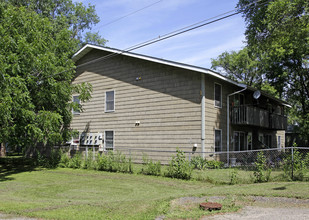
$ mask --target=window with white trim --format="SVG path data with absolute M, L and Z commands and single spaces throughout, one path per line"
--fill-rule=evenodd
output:
M 114 148 L 114 131 L 105 131 L 104 136 L 104 146 L 105 150 L 113 150 Z
M 74 95 L 72 99 L 73 99 L 72 102 L 75 103 L 75 107 L 72 108 L 72 112 L 74 116 L 75 115 L 80 114 L 80 110 L 78 109 L 77 110 L 77 106 L 79 108 L 80 104 L 80 102 L 79 95 Z
M 106 91 L 105 96 L 105 112 L 111 112 L 115 111 L 115 91 Z
M 214 101 L 215 107 L 217 107 L 221 108 L 222 106 L 222 89 L 220 84 L 215 83 L 214 86 Z
M 215 133 L 214 137 L 215 143 L 215 152 L 221 152 L 222 150 L 222 138 L 221 129 L 215 129 Z

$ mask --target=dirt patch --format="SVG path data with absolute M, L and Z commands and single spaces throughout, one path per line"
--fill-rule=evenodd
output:
M 223 220 L 227 219 L 232 220 L 249 220 L 256 219 L 271 220 L 275 219 L 286 220 L 295 220 L 293 219 L 302 220 L 308 219 L 309 214 L 309 210 L 305 208 L 284 208 L 276 207 L 270 208 L 254 206 L 246 206 L 240 211 L 236 213 L 229 213 L 221 215 L 208 216 L 201 219 L 214 220 Z
M 0 212 L 0 220 L 36 220 L 38 219 L 24 217 L 11 215 L 5 214 L 1 214 Z
M 242 209 L 235 213 L 228 213 L 218 214 L 210 216 L 209 215 L 200 219 L 224 220 L 223 219 L 237 220 L 242 219 L 246 220 L 253 219 L 264 219 L 268 220 L 277 219 L 282 219 L 286 220 L 293 219 L 308 219 L 309 213 L 309 200 L 291 198 L 277 197 L 248 196 L 237 202 L 237 203 L 243 207 Z M 185 197 L 176 199 L 171 202 L 171 207 L 172 209 L 177 207 L 188 211 L 194 207 L 198 206 L 200 202 L 201 203 L 206 201 L 211 202 L 216 202 L 221 201 L 226 198 L 222 196 L 217 196 L 209 197 L 206 196 L 202 197 Z M 164 219 L 164 216 L 160 216 L 159 220 L 160 219 Z

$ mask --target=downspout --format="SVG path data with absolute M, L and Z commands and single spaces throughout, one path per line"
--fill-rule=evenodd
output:
M 202 157 L 205 158 L 205 74 L 201 74 L 201 145 Z
M 229 124 L 230 120 L 229 115 L 230 114 L 229 111 L 229 97 L 236 94 L 240 93 L 246 90 L 247 88 L 247 86 L 245 86 L 245 88 L 236 92 L 232 93 L 228 95 L 227 96 L 227 166 L 229 166 L 229 132 L 230 134 L 229 129 Z

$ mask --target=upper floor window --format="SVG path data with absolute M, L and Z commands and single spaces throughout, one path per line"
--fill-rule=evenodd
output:
M 76 103 L 74 107 L 72 109 L 72 113 L 75 114 L 80 114 L 80 110 L 76 108 L 79 108 L 80 102 L 79 96 L 77 95 L 75 96 L 73 96 L 73 103 Z
M 214 95 L 215 107 L 217 107 L 221 108 L 222 106 L 222 92 L 221 85 L 216 83 L 214 85 Z
M 110 112 L 115 111 L 115 91 L 106 91 L 105 98 L 105 112 Z

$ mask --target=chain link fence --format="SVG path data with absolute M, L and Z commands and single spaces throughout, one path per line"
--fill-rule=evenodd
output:
M 283 162 L 287 159 L 292 160 L 295 152 L 299 152 L 299 154 L 304 161 L 309 164 L 309 147 L 287 147 L 283 148 L 276 148 L 255 150 L 243 151 L 217 152 L 206 152 L 202 153 L 200 152 L 184 151 L 186 158 L 190 161 L 196 157 L 201 157 L 207 160 L 211 160 L 220 161 L 224 164 L 224 167 L 237 167 L 245 169 L 250 169 L 254 167 L 259 152 L 262 152 L 266 159 L 267 165 L 272 168 L 278 168 L 282 167 Z M 140 149 L 134 148 L 136 149 L 122 149 L 118 151 L 120 152 L 128 158 L 131 158 L 134 163 L 143 163 L 143 159 L 146 158 L 150 159 L 154 161 L 159 161 L 163 164 L 167 164 L 171 161 L 172 157 L 176 155 L 176 150 L 172 151 L 162 150 L 156 150 Z M 103 153 L 98 147 L 90 146 L 89 147 L 81 146 L 77 149 L 76 147 L 71 146 L 70 149 L 71 157 L 74 152 L 80 151 L 84 156 L 89 157 L 89 156 L 94 158 L 99 153 Z

